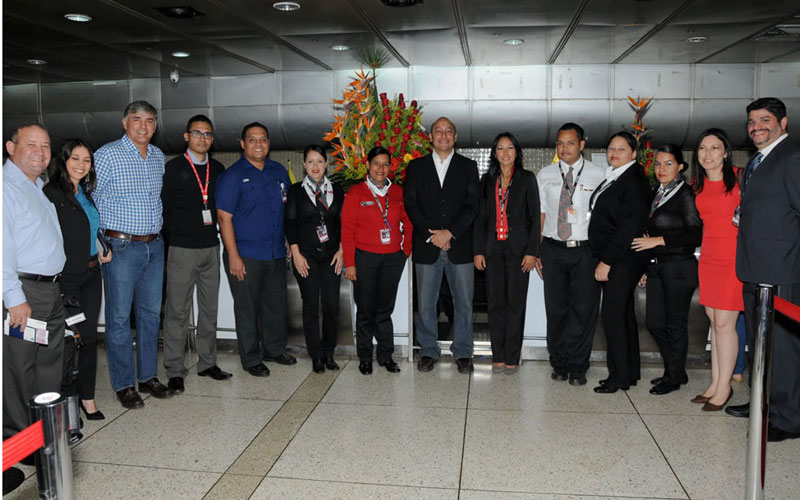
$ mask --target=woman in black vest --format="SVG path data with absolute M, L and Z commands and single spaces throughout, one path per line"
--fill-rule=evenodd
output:
M 658 344 L 664 365 L 664 375 L 651 380 L 650 394 L 661 395 L 680 389 L 680 385 L 689 382 L 685 368 L 688 346 L 688 315 L 692 296 L 698 285 L 698 265 L 694 253 L 702 238 L 702 222 L 696 207 L 693 188 L 683 180 L 681 174 L 688 168 L 678 145 L 668 144 L 656 149 L 654 167 L 656 176 L 660 184 L 651 203 L 646 235 L 633 239 L 632 248 L 638 252 L 646 251 L 649 262 L 646 277 L 646 325 Z
M 78 360 L 78 393 L 81 407 L 89 420 L 101 420 L 105 417 L 97 408 L 95 402 L 95 386 L 97 362 L 96 346 L 97 338 L 97 326 L 102 294 L 102 279 L 99 264 L 111 261 L 110 250 L 106 256 L 97 250 L 96 245 L 99 215 L 91 196 L 96 180 L 92 151 L 86 143 L 79 139 L 67 139 L 56 159 L 56 170 L 43 192 L 55 205 L 64 242 L 66 261 L 60 282 L 60 288 L 63 295 L 73 297 L 80 302 L 80 309 L 72 311 L 68 306 L 68 317 L 82 311 L 87 319 L 75 325 L 81 335 L 75 339 L 76 346 L 81 345 Z
M 341 212 L 344 196 L 342 188 L 326 178 L 327 158 L 324 148 L 318 145 L 310 145 L 304 149 L 305 179 L 291 186 L 288 192 L 285 214 L 285 232 L 291 251 L 295 276 L 299 286 L 303 303 L 302 309 L 303 325 L 308 353 L 312 359 L 313 371 L 317 373 L 340 369 L 333 356 L 337 341 L 340 277 L 343 265 L 343 253 L 341 245 Z M 322 336 L 319 327 L 319 313 L 320 295 L 322 299 Z

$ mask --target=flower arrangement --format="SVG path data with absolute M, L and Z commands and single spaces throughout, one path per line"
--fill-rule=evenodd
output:
M 652 133 L 652 129 L 646 127 L 644 120 L 644 116 L 650 108 L 653 102 L 653 98 L 648 99 L 640 97 L 635 98 L 628 96 L 629 104 L 634 112 L 634 121 L 626 127 L 633 134 L 636 139 L 638 147 L 638 162 L 643 165 L 645 173 L 649 180 L 650 184 L 654 186 L 658 184 L 653 165 L 654 159 L 654 151 L 648 138 Z
M 331 178 L 347 186 L 363 180 L 367 171 L 367 154 L 373 146 L 384 146 L 391 154 L 389 179 L 399 184 L 403 183 L 406 168 L 409 162 L 426 154 L 431 150 L 430 137 L 421 127 L 420 107 L 416 100 L 406 104 L 402 93 L 390 100 L 385 93 L 376 94 L 374 67 L 372 77 L 361 69 L 343 91 L 343 98 L 333 100 L 334 104 L 342 106 L 344 113 L 335 116 L 331 131 L 322 138 L 331 143 L 333 150 L 331 155 L 334 168 Z

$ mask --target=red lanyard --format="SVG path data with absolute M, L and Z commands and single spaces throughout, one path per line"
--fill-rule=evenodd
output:
M 367 186 L 374 199 L 383 219 L 386 229 L 392 230 L 388 220 L 389 196 L 388 189 L 384 199 L 385 201 L 385 209 L 381 208 L 381 204 L 374 192 Z
M 185 153 L 185 157 L 191 166 L 195 175 L 201 192 L 204 205 L 207 209 L 208 195 L 208 191 L 210 175 L 210 158 L 207 158 L 206 167 L 206 176 L 205 185 L 203 185 L 200 179 L 199 175 L 188 151 Z
M 508 224 L 506 212 L 510 187 L 513 179 L 509 180 L 509 184 L 504 191 L 502 190 L 501 177 L 500 175 L 497 180 L 497 189 L 495 190 L 496 208 L 496 228 L 498 239 L 503 240 L 507 238 L 508 234 Z M 513 169 L 511 176 L 513 178 Z

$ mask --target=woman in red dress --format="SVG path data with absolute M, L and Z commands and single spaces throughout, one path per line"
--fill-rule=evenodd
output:
M 733 395 L 730 383 L 738 352 L 738 339 L 735 327 L 739 312 L 743 310 L 742 284 L 736 276 L 735 267 L 736 243 L 738 228 L 734 220 L 740 201 L 740 190 L 736 173 L 732 164 L 730 144 L 724 130 L 712 128 L 700 133 L 694 153 L 696 205 L 703 223 L 703 236 L 698 270 L 699 274 L 700 304 L 704 306 L 711 323 L 711 383 L 705 391 L 694 398 L 691 402 L 704 404 L 703 411 L 720 411 Z

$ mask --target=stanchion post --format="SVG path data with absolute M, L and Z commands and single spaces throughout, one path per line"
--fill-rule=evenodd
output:
M 411 254 L 407 260 L 408 272 L 408 305 L 409 303 L 408 312 L 408 361 L 413 364 L 414 351 L 414 291 L 413 293 L 414 285 L 414 267 Z
M 71 452 L 68 441 L 68 431 L 67 398 L 57 393 L 51 392 L 37 395 L 30 401 L 30 410 L 32 421 L 41 420 L 44 438 L 44 446 L 36 453 L 36 467 L 40 500 L 72 500 L 73 493 Z
M 774 315 L 774 286 L 761 284 L 758 288 L 757 307 L 757 316 L 758 320 L 752 368 L 748 444 L 745 496 L 745 500 L 763 500 L 764 496 L 766 454 L 770 380 L 772 349 L 772 334 Z

